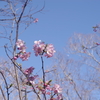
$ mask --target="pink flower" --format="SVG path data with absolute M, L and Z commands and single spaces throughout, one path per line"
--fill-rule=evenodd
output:
M 37 75 L 32 76 L 28 77 L 28 82 L 32 84 L 35 84 L 34 80 L 39 76 Z
M 46 44 L 40 40 L 39 41 L 35 41 L 34 44 L 34 48 L 33 49 L 35 53 L 36 56 L 41 55 L 45 54 L 43 55 L 48 58 L 53 56 L 56 51 L 55 52 L 54 48 L 52 44 Z
M 12 58 L 15 60 L 17 60 L 19 56 L 19 54 L 14 54 L 16 55 Z
M 38 22 L 38 18 L 35 18 L 34 23 L 37 23 Z
M 29 79 L 27 80 L 31 81 L 35 80 L 38 76 L 39 75 L 35 75 L 27 78 Z
M 12 59 L 17 60 L 18 57 L 16 56 Z
M 19 55 L 19 56 L 22 60 L 23 61 L 28 60 L 28 58 L 29 58 L 31 53 L 29 52 L 27 53 L 25 52 Z
M 42 55 L 43 51 L 44 50 L 46 45 L 44 43 L 44 41 L 43 43 L 40 39 L 39 41 L 34 41 L 34 45 L 35 43 L 33 50 L 34 48 L 35 54 L 36 56 L 41 55 Z
M 22 60 L 23 61 L 28 60 L 28 58 L 29 58 L 31 53 L 30 52 L 26 53 L 26 47 L 24 41 L 23 41 L 20 39 L 18 39 L 16 43 L 18 50 L 20 50 L 20 52 L 16 55 L 19 55 L 14 57 L 14 58 L 16 61 L 18 57 L 19 59 L 19 56 Z M 17 57 L 17 58 L 16 59 L 16 57 Z
M 33 72 L 34 68 L 35 67 L 31 67 L 27 69 L 24 71 L 24 74 L 28 75 L 28 76 Z
M 17 47 L 19 48 L 25 44 L 24 41 L 23 41 L 20 39 L 18 39 L 16 43 Z
M 26 52 L 26 46 L 24 45 L 22 46 L 21 46 L 17 49 L 23 52 Z
M 45 55 L 47 58 L 52 57 L 56 51 L 55 52 L 54 48 L 52 44 L 48 44 L 45 50 L 46 54 Z
M 22 51 L 23 52 L 27 51 L 26 50 L 26 47 L 24 41 L 20 40 L 22 39 L 17 39 L 19 40 L 16 42 L 16 44 L 18 48 L 18 50 Z
M 52 90 L 49 84 L 48 86 L 47 84 L 46 89 L 51 91 Z
M 62 92 L 62 88 L 59 88 L 61 87 L 57 84 L 56 83 L 52 89 L 54 92 L 55 93 L 57 94 Z

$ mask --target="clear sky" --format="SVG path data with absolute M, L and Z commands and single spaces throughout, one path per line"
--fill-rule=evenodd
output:
M 52 43 L 57 51 L 59 51 L 63 52 L 63 50 L 65 47 L 69 37 L 73 35 L 73 33 L 82 33 L 84 34 L 93 33 L 93 31 L 92 27 L 95 25 L 100 23 L 100 0 L 45 0 L 45 6 L 44 10 L 40 13 L 35 14 L 34 17 L 39 19 L 38 23 L 33 23 L 24 33 L 20 35 L 20 39 L 21 39 L 26 42 L 26 45 L 28 49 L 27 51 L 32 51 L 33 43 L 36 40 L 42 40 L 47 43 Z M 27 67 L 33 66 L 37 69 L 38 68 L 36 67 L 41 68 L 41 64 L 40 59 L 39 57 L 35 57 L 33 51 L 31 57 L 29 60 L 29 61 L 24 62 L 24 66 Z M 34 2 L 33 6 L 36 7 L 37 5 L 37 9 L 34 11 L 41 9 L 44 3 L 44 1 L 42 0 L 34 0 Z M 1 49 L 0 52 L 1 57 L 5 56 L 4 55 L 3 48 L 0 48 Z M 50 64 L 49 58 L 48 58 L 45 63 L 48 67 Z M 0 46 L 2 45 L 3 39 L 0 39 Z

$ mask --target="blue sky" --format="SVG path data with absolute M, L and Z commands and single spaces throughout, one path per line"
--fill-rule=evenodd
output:
M 29 61 L 23 62 L 23 65 L 26 67 L 35 66 L 33 67 L 40 69 L 41 67 L 40 57 L 35 57 L 33 52 L 32 50 L 33 42 L 36 40 L 42 40 L 47 43 L 52 43 L 57 51 L 59 51 L 63 52 L 69 37 L 73 35 L 73 33 L 82 33 L 84 34 L 93 33 L 93 31 L 92 26 L 93 26 L 100 23 L 100 0 L 45 0 L 45 7 L 43 11 L 34 15 L 34 18 L 38 18 L 39 19 L 38 23 L 34 23 L 22 34 L 21 34 L 19 38 L 26 42 L 26 43 L 28 50 L 26 51 L 30 51 L 32 52 L 31 59 L 30 57 Z M 36 7 L 37 5 L 37 9 L 34 11 L 41 9 L 44 3 L 44 1 L 42 0 L 34 0 L 34 2 L 33 6 Z M 46 60 L 45 64 L 46 66 L 50 66 L 50 59 L 44 60 Z M 5 56 L 3 50 L 5 49 L 1 48 L 0 53 L 1 57 Z M 0 47 L 2 44 L 2 42 L 6 42 L 2 39 L 0 39 Z
M 37 13 L 39 14 L 33 15 L 38 18 L 39 18 L 39 22 L 36 24 L 31 25 L 31 26 L 27 31 L 28 34 L 25 35 L 28 36 L 33 39 L 38 40 L 40 39 L 48 43 L 53 43 L 55 46 L 57 50 L 62 50 L 68 40 L 68 36 L 69 37 L 74 33 L 82 33 L 86 34 L 89 33 L 93 33 L 92 28 L 92 26 L 98 24 L 100 19 L 100 16 L 99 11 L 100 7 L 99 5 L 100 1 L 92 0 L 70 0 L 72 1 L 66 0 L 62 0 L 64 1 L 58 0 L 46 0 L 45 8 L 42 13 Z M 41 8 L 44 1 L 39 0 L 38 1 L 37 5 L 40 6 L 37 8 Z M 31 28 L 31 33 L 30 31 Z M 41 1 L 41 3 L 39 2 Z

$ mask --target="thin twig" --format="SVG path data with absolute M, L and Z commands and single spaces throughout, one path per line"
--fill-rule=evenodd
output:
M 1 70 L 0 72 L 5 82 L 6 87 L 7 91 L 7 100 L 9 100 L 9 89 L 8 84 L 4 75 Z
M 6 100 L 6 99 L 5 95 L 1 86 L 0 87 L 0 88 L 2 95 L 4 99 L 5 100 Z

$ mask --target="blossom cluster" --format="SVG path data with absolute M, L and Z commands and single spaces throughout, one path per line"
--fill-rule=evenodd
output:
M 56 51 L 55 52 L 54 48 L 52 44 L 46 44 L 40 40 L 38 41 L 34 41 L 34 44 L 33 49 L 35 53 L 36 56 L 41 55 L 43 55 L 48 58 L 52 57 Z
M 35 84 L 34 81 L 38 76 L 39 75 L 31 75 L 33 71 L 35 68 L 33 67 L 29 67 L 31 68 L 27 68 L 27 69 L 23 71 L 25 75 L 27 78 L 26 83 L 29 84 L 33 84 L 31 85 Z
M 26 49 L 25 42 L 19 39 L 18 40 L 16 43 L 17 49 L 19 50 L 19 54 L 18 52 L 14 57 L 14 60 L 18 60 L 16 59 L 21 58 L 23 62 L 24 61 L 29 59 L 27 58 L 29 58 L 31 53 L 29 51 L 27 54 Z
M 35 68 L 33 67 L 29 67 L 31 68 L 27 68 L 27 69 L 23 71 L 27 78 L 26 82 L 25 80 L 26 85 L 30 85 L 28 86 L 34 85 L 34 87 L 36 87 L 39 93 L 40 92 L 43 94 L 49 95 L 51 99 L 48 100 L 61 100 L 62 99 L 62 95 L 61 92 L 62 94 L 62 89 L 58 84 L 54 84 L 52 87 L 51 83 L 51 79 L 50 81 L 46 81 L 45 83 L 41 80 L 37 83 L 36 84 L 35 79 L 39 76 L 37 75 L 32 75 L 32 73 Z M 52 92 L 52 96 L 51 94 Z
M 25 75 L 30 76 L 35 68 L 33 67 L 29 67 L 31 68 L 27 68 L 24 72 Z
M 38 90 L 42 92 L 42 94 L 46 94 L 51 96 L 50 98 L 52 98 L 48 100 L 61 100 L 62 99 L 62 95 L 61 92 L 62 94 L 62 89 L 58 84 L 54 84 L 53 88 L 51 85 L 51 79 L 50 81 L 46 81 L 45 84 L 41 81 L 37 84 L 37 88 L 40 89 Z M 52 92 L 52 96 L 51 95 Z M 45 87 L 44 88 L 44 86 L 45 86 Z

